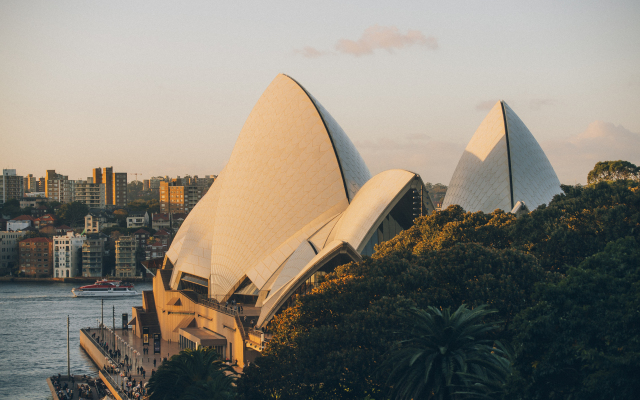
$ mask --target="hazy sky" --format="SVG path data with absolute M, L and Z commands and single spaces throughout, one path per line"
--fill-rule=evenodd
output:
M 20 175 L 44 176 L 45 169 L 55 169 L 75 180 L 90 176 L 92 167 L 113 166 L 116 172 L 140 173 L 139 179 L 157 175 L 218 174 L 227 162 L 239 132 L 258 98 L 278 73 L 288 73 L 313 94 L 344 128 L 374 174 L 388 168 L 404 168 L 420 173 L 425 181 L 448 183 L 465 146 L 495 101 L 503 98 L 538 139 L 563 183 L 586 182 L 586 174 L 597 160 L 625 159 L 640 165 L 640 1 L 403 1 L 242 1 L 53 1 L 1 0 L 0 5 L 0 168 L 15 168 Z

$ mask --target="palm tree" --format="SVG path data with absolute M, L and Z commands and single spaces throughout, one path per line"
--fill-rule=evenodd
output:
M 185 349 L 161 365 L 149 382 L 149 400 L 176 400 L 231 399 L 235 397 L 235 383 L 236 375 L 232 368 L 221 361 L 218 354 L 214 349 L 202 349 L 195 350 Z
M 441 400 L 479 398 L 491 399 L 493 394 L 499 391 L 509 375 L 511 366 L 509 352 L 499 343 L 484 339 L 487 333 L 496 329 L 496 324 L 482 323 L 484 317 L 494 312 L 486 309 L 484 305 L 471 310 L 462 304 L 451 316 L 449 308 L 442 310 L 430 306 L 426 311 L 415 308 L 399 312 L 400 316 L 409 328 L 399 332 L 405 339 L 398 342 L 390 349 L 380 371 L 391 370 L 386 381 L 392 388 L 392 396 L 396 399 L 428 399 Z

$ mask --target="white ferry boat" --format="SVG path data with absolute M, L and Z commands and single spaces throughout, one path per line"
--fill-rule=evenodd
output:
M 95 284 L 83 286 L 79 288 L 73 288 L 72 291 L 74 297 L 108 297 L 131 296 L 139 295 L 134 289 L 133 284 L 127 283 L 117 280 L 98 280 Z

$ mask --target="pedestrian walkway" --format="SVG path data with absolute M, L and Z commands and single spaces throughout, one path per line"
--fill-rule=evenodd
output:
M 161 340 L 160 353 L 154 354 L 153 341 L 153 337 L 150 337 L 149 344 L 145 346 L 142 339 L 137 337 L 131 330 L 116 329 L 115 332 L 110 328 L 100 329 L 87 329 L 85 332 L 95 340 L 107 344 L 103 348 L 108 354 L 110 350 L 111 358 L 116 365 L 100 365 L 101 369 L 107 367 L 108 372 L 120 386 L 122 382 L 125 368 L 121 368 L 121 364 L 126 364 L 127 375 L 139 382 L 148 382 L 151 376 L 152 372 L 158 368 L 164 359 L 168 359 L 181 351 L 179 344 Z M 112 371 L 112 369 L 117 369 L 121 372 Z M 146 347 L 148 354 L 144 350 Z M 142 370 L 138 370 L 141 366 Z
M 109 326 L 102 328 L 88 328 L 80 330 L 89 340 L 81 340 L 81 344 L 93 360 L 102 371 L 102 373 L 111 377 L 112 383 L 124 392 L 128 392 L 127 385 L 130 381 L 132 387 L 141 384 L 141 386 L 148 382 L 152 375 L 160 366 L 165 359 L 169 359 L 181 351 L 179 343 L 162 340 L 160 342 L 160 353 L 154 353 L 154 340 L 152 335 L 149 339 L 149 344 L 145 346 L 142 338 L 138 338 L 131 330 L 116 329 L 115 333 Z M 234 367 L 237 373 L 241 372 L 240 368 Z M 93 348 L 85 348 L 89 345 Z

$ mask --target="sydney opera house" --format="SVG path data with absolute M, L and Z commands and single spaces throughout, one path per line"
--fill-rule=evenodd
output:
M 419 174 L 403 170 L 387 170 L 372 177 L 356 148 L 339 125 L 321 104 L 296 81 L 285 75 L 278 75 L 258 100 L 241 131 L 228 163 L 208 192 L 189 215 L 176 235 L 153 284 L 153 292 L 143 292 L 143 306 L 133 308 L 133 320 L 138 336 L 145 328 L 185 347 L 213 346 L 227 359 L 237 360 L 239 367 L 256 358 L 268 339 L 265 329 L 275 315 L 288 307 L 297 297 L 310 291 L 335 267 L 373 254 L 376 244 L 390 239 L 413 224 L 415 218 L 435 212 L 434 205 Z M 467 147 L 456 169 L 443 205 L 460 204 L 468 211 L 514 210 L 516 203 L 532 209 L 551 200 L 561 187 L 550 163 L 529 130 L 505 103 L 499 101 L 482 123 Z

